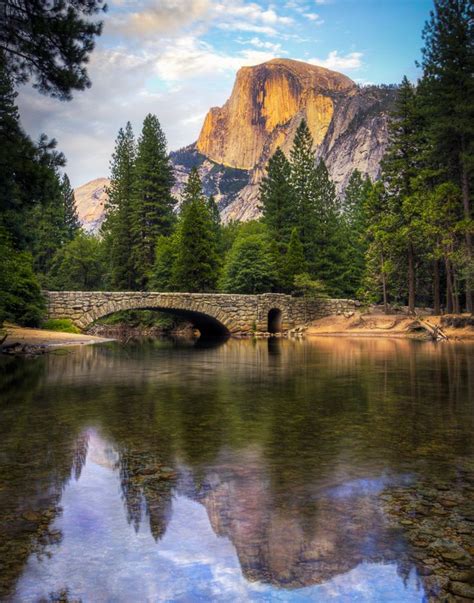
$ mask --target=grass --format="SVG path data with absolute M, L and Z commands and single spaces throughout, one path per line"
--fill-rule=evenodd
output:
M 79 334 L 81 332 L 73 323 L 70 319 L 49 319 L 42 323 L 41 328 L 48 330 L 60 332 Z

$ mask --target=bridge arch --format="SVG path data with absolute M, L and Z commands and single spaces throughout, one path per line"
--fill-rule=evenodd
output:
M 120 301 L 110 301 L 93 308 L 78 321 L 80 327 L 84 329 L 99 319 L 119 311 L 130 310 L 152 310 L 175 315 L 189 321 L 200 331 L 201 335 L 212 336 L 228 336 L 235 328 L 231 321 L 218 309 L 205 303 L 191 300 L 187 303 L 177 303 L 169 302 L 166 298 L 158 300 L 148 299 L 138 300 L 130 297 Z
M 282 312 L 280 308 L 272 307 L 268 312 L 267 324 L 267 328 L 268 332 L 273 333 L 280 333 L 282 330 Z

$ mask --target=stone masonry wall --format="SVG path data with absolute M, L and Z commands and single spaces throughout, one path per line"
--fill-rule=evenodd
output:
M 307 300 L 283 294 L 242 295 L 232 294 L 129 292 L 44 292 L 47 300 L 49 318 L 69 318 L 80 328 L 84 329 L 99 318 L 120 310 L 143 309 L 153 309 L 174 312 L 184 312 L 198 327 L 205 324 L 209 317 L 216 323 L 223 325 L 230 333 L 247 332 L 253 330 L 264 331 L 268 330 L 268 312 L 274 308 L 281 310 L 282 330 L 286 330 L 324 316 L 353 311 L 360 303 L 352 300 Z

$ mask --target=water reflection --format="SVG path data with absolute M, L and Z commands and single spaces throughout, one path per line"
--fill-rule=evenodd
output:
M 217 492 L 212 502 L 205 496 L 198 496 L 199 504 L 191 497 L 178 492 L 173 498 L 168 516 L 166 533 L 157 545 L 153 519 L 131 526 L 124 513 L 118 485 L 123 483 L 117 470 L 118 454 L 97 433 L 90 433 L 87 462 L 79 480 L 73 480 L 66 486 L 61 501 L 63 511 L 52 527 L 62 535 L 60 542 L 45 547 L 45 555 L 30 557 L 16 588 L 15 598 L 22 601 L 61 595 L 86 601 L 171 600 L 268 600 L 276 597 L 280 600 L 311 600 L 366 601 L 372 598 L 387 601 L 399 601 L 402 593 L 404 601 L 420 601 L 421 596 L 414 573 L 401 577 L 395 563 L 362 561 L 363 554 L 353 569 L 338 565 L 333 577 L 326 569 L 323 579 L 313 576 L 286 593 L 275 590 L 270 574 L 258 577 L 249 575 L 249 560 L 255 568 L 262 565 L 257 551 L 252 552 L 251 541 L 260 541 L 258 519 L 264 520 L 264 513 L 256 514 L 257 500 L 248 508 L 251 499 L 237 491 L 234 498 Z M 289 558 L 284 542 L 297 535 L 291 522 L 282 517 L 277 519 L 265 540 L 271 559 L 271 571 L 280 576 L 275 585 L 279 587 Z M 256 525 L 243 526 L 249 532 L 246 539 L 236 534 L 226 534 L 226 519 L 235 524 L 237 518 L 215 517 L 236 507 L 231 498 L 246 500 L 240 527 L 250 518 Z M 304 545 L 306 562 L 314 562 L 316 557 L 330 553 L 335 564 L 338 558 L 318 533 L 316 548 Z
M 474 520 L 473 367 L 473 346 L 437 346 L 406 341 L 334 339 L 312 343 L 297 341 L 228 342 L 219 347 L 196 350 L 167 342 L 85 348 L 68 354 L 0 365 L 3 383 L 0 406 L 0 514 L 3 535 L 0 541 L 1 596 L 22 600 L 66 596 L 88 600 L 193 600 L 198 598 L 222 600 L 422 600 L 424 590 L 435 600 L 450 589 L 470 594 Z

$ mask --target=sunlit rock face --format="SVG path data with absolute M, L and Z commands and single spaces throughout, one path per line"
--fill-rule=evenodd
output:
M 110 183 L 110 180 L 106 178 L 98 178 L 87 183 L 79 187 L 74 190 L 77 214 L 81 224 L 85 231 L 89 233 L 97 233 L 101 226 L 105 217 L 105 205 L 108 198 L 106 190 Z
M 207 115 L 197 143 L 197 149 L 215 162 L 241 169 L 252 169 L 279 146 L 288 146 L 300 121 L 303 117 L 307 120 L 316 144 L 321 144 L 333 116 L 334 102 L 330 96 L 340 93 L 348 94 L 356 89 L 355 84 L 345 76 L 320 67 L 286 59 L 275 59 L 254 67 L 244 67 L 239 70 L 231 96 L 222 108 L 212 108 Z

